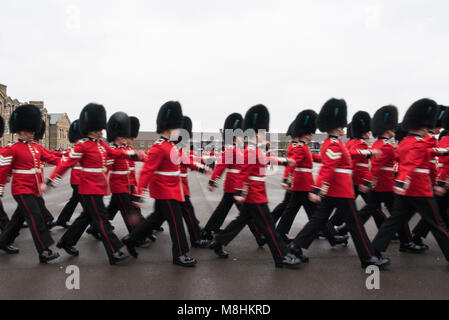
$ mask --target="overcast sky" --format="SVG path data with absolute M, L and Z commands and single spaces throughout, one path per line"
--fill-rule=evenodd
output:
M 416 0 L 330 0 L 326 1 L 204 0 L 116 1 L 16 0 L 2 2 L 0 12 L 0 83 L 8 85 L 8 95 L 21 101 L 44 100 L 49 112 L 67 112 L 72 120 L 77 118 L 82 107 L 91 101 L 104 104 L 109 114 L 121 110 L 140 118 L 143 130 L 153 130 L 158 109 L 165 101 L 173 99 L 181 102 L 184 113 L 194 120 L 194 130 L 216 130 L 222 126 L 225 117 L 232 112 L 245 113 L 250 106 L 263 102 L 271 111 L 271 131 L 284 132 L 297 113 L 306 108 L 318 110 L 329 97 L 346 98 L 350 115 L 362 108 L 372 113 L 385 104 L 396 104 L 401 110 L 400 116 L 413 101 L 423 97 L 431 97 L 441 104 L 449 104 L 449 0 L 420 1 Z

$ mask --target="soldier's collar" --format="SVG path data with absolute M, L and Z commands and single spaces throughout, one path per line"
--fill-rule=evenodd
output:
M 33 141 L 26 141 L 22 139 L 18 139 L 18 141 L 26 144 L 29 144 Z
M 332 138 L 337 139 L 340 137 L 333 135 L 329 135 L 328 138 Z
M 161 139 L 165 141 L 169 142 L 169 139 L 163 136 L 160 136 L 160 140 Z
M 422 136 L 418 134 L 413 133 L 409 133 L 408 136 L 412 136 L 422 138 Z
M 90 141 L 97 142 L 101 141 L 100 140 L 100 139 L 93 138 L 91 137 L 87 137 Z
M 385 140 L 389 140 L 389 138 L 382 136 L 380 136 L 379 139 Z
M 297 141 L 304 144 L 306 144 L 306 142 L 302 140 Z

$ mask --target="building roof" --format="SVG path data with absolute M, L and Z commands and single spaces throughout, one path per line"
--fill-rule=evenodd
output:
M 61 118 L 62 117 L 66 114 L 64 113 L 49 113 L 48 115 L 50 118 L 50 124 L 53 125 L 57 124 L 57 123 Z

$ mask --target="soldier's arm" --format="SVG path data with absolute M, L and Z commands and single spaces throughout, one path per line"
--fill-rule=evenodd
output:
M 5 184 L 6 184 L 9 175 L 10 175 L 14 158 L 14 150 L 11 148 L 7 147 L 2 150 L 2 152 L 0 155 L 0 196 L 3 196 Z

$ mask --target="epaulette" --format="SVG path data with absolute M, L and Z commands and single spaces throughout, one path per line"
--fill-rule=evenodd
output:
M 416 140 L 425 140 L 421 137 L 415 136 Z
M 165 140 L 163 139 L 159 139 L 155 141 L 154 144 L 158 144 L 158 145 L 162 144 Z

